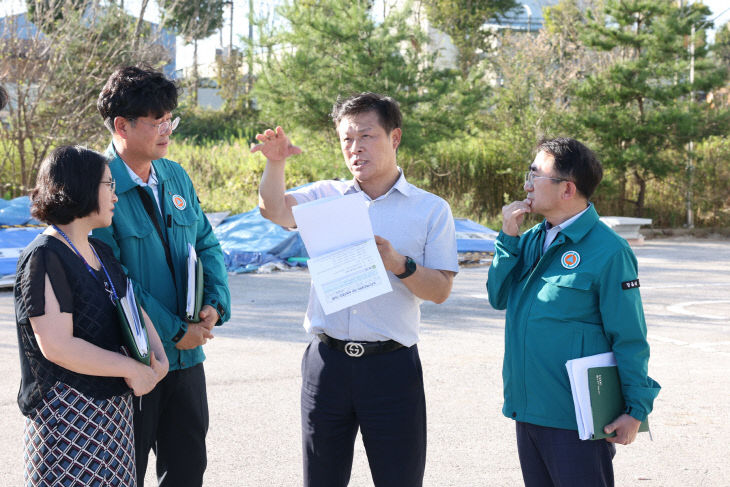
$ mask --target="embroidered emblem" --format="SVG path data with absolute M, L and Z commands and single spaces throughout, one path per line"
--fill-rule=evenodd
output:
M 561 258 L 561 263 L 564 268 L 569 269 L 574 269 L 579 265 L 580 261 L 580 255 L 575 251 L 568 251 L 563 254 Z
M 635 279 L 635 280 L 626 281 L 621 283 L 621 286 L 623 290 L 629 290 L 635 288 L 639 288 L 640 286 L 639 279 Z
M 176 195 L 172 195 L 172 201 L 175 207 L 179 210 L 184 210 L 186 207 L 186 202 L 184 198 L 182 196 L 175 194 Z

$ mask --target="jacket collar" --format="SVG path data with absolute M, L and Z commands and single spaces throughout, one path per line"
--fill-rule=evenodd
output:
M 116 150 L 112 140 L 103 154 L 109 159 L 110 168 L 112 175 L 116 182 L 116 192 L 120 194 L 124 193 L 137 186 L 130 176 L 126 168 L 126 164 L 121 158 Z M 160 163 L 164 159 L 152 160 L 159 184 L 170 178 L 170 174 L 165 165 Z
M 571 241 L 576 242 L 580 241 L 593 227 L 599 220 L 599 217 L 594 207 L 593 203 L 589 203 L 589 208 L 575 221 L 565 229 L 561 230 L 561 234 L 570 239 Z M 543 223 L 543 228 L 545 228 L 545 220 Z

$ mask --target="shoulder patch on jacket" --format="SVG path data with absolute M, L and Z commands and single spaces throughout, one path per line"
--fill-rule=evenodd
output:
M 621 283 L 621 286 L 623 290 L 627 290 L 640 287 L 639 279 L 635 279 L 635 280 L 626 281 Z

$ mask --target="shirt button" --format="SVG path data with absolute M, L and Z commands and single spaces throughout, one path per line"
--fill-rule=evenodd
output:
M 186 364 L 184 361 L 181 361 L 181 365 L 183 368 Z
M 513 418 L 517 417 L 516 416 L 516 412 L 513 412 L 512 415 Z
M 353 315 L 357 314 L 357 310 L 355 309 L 353 309 L 352 312 Z

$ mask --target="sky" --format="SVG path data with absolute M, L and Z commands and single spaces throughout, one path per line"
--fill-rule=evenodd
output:
M 234 0 L 233 19 L 233 45 L 241 45 L 240 36 L 248 37 L 248 10 L 249 0 Z M 198 50 L 199 64 L 208 64 L 214 61 L 215 49 L 221 46 L 221 36 L 217 34 L 198 43 Z M 730 5 L 727 0 L 704 0 L 705 4 L 709 6 L 713 13 L 711 19 L 719 15 L 714 24 L 718 26 L 730 21 Z M 192 65 L 193 55 L 193 45 L 186 46 L 178 37 L 176 63 L 178 69 Z M 9 13 L 18 13 L 25 10 L 25 0 L 0 0 L 0 16 Z M 276 5 L 282 3 L 283 0 L 253 0 L 255 14 L 271 12 Z M 227 47 L 229 43 L 231 22 L 229 10 L 227 7 L 224 14 L 223 45 Z M 146 11 L 145 20 L 156 22 L 159 18 L 156 0 L 151 0 Z M 137 16 L 141 4 L 141 0 L 124 0 L 125 9 Z M 390 6 L 398 0 L 377 0 L 374 8 L 375 12 L 382 12 L 384 1 Z M 714 32 L 709 32 L 710 42 L 714 39 Z

